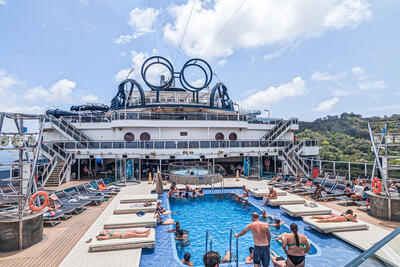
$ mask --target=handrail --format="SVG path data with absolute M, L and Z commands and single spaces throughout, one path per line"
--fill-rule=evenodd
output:
M 295 176 L 297 174 L 297 170 L 296 165 L 295 167 L 293 163 L 287 154 L 283 150 L 279 150 L 278 155 L 284 158 L 287 163 L 289 168 Z
M 77 141 L 82 141 L 83 138 L 84 140 L 85 141 L 90 141 L 91 139 L 80 131 L 80 130 L 73 126 L 65 120 L 61 119 L 58 119 L 52 116 L 50 117 L 50 121 L 54 124 L 64 132 L 68 134 L 70 136 Z
M 230 262 L 232 262 L 232 234 L 235 235 L 237 234 L 231 229 L 230 230 L 230 239 L 229 244 L 230 258 Z M 239 265 L 239 256 L 238 252 L 239 254 L 238 245 L 238 237 L 234 237 L 236 238 L 236 266 L 238 267 Z
M 210 250 L 212 250 L 212 237 L 209 231 L 207 229 L 206 232 L 206 236 L 205 249 L 205 253 L 209 252 L 208 251 L 208 237 L 210 240 Z
M 59 156 L 63 158 L 64 161 L 67 158 L 68 154 L 68 153 L 56 144 L 54 143 L 52 143 L 52 146 L 55 151 L 59 154 Z
M 360 266 L 361 264 L 372 256 L 380 249 L 400 234 L 400 227 L 398 227 L 382 239 L 376 243 L 371 247 L 362 253 L 345 266 L 346 267 L 353 267 Z
M 69 154 L 62 167 L 59 174 L 59 186 L 63 181 L 65 177 L 66 171 L 66 170 L 70 164 L 71 160 L 72 162 L 72 157 L 73 153 L 69 153 Z
M 45 143 L 43 142 L 41 142 L 40 146 L 40 150 L 41 149 L 47 153 L 52 157 L 55 155 L 56 155 L 56 151 L 55 151 Z
M 46 183 L 48 179 L 51 174 L 50 170 L 54 167 L 57 162 L 57 155 L 54 155 L 47 165 L 45 169 L 41 174 L 40 177 L 41 175 L 42 187 Z

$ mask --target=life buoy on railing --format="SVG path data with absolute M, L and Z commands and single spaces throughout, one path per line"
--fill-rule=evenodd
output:
M 379 179 L 375 177 L 372 181 L 371 186 L 372 184 L 372 189 L 374 193 L 379 195 L 381 192 L 381 183 Z
M 38 191 L 31 196 L 29 200 L 29 207 L 31 211 L 40 211 L 46 207 L 48 203 L 48 193 L 44 191 Z M 39 196 L 40 196 L 44 197 L 44 201 L 42 205 L 39 207 L 35 205 L 34 206 L 35 199 Z

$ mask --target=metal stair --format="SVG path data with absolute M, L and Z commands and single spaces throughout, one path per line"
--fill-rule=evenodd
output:
M 292 124 L 297 124 L 298 122 L 298 120 L 294 118 L 290 118 L 289 120 L 285 121 L 286 120 L 281 120 L 269 131 L 260 139 L 263 140 L 268 140 L 273 141 L 277 139 L 287 132 L 288 129 L 290 128 Z
M 92 139 L 90 138 L 80 130 L 67 121 L 61 118 L 57 118 L 53 116 L 49 116 L 46 121 L 47 121 L 51 122 L 54 128 L 59 132 L 72 141 L 91 141 Z
M 59 186 L 59 175 L 62 169 L 65 162 L 66 161 L 61 160 L 57 160 L 57 161 L 54 167 L 52 172 L 49 175 L 45 184 L 45 186 Z
M 296 145 L 293 141 L 283 149 L 284 150 L 279 151 L 279 159 L 284 160 L 292 174 L 295 175 L 299 175 L 302 177 L 310 177 L 312 173 L 311 167 L 302 159 L 300 155 L 302 147 L 304 146 L 304 141 Z

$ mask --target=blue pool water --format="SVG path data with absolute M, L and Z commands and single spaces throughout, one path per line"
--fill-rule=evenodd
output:
M 191 253 L 193 262 L 198 266 L 202 266 L 202 256 L 205 252 L 205 233 L 208 228 L 213 238 L 213 250 L 220 252 L 221 258 L 229 247 L 229 232 L 231 228 L 238 233 L 251 221 L 251 213 L 265 208 L 267 213 L 282 219 L 285 223 L 280 230 L 270 229 L 273 234 L 288 232 L 288 226 L 295 221 L 299 227 L 299 232 L 307 236 L 312 246 L 311 250 L 306 257 L 306 266 L 324 267 L 343 266 L 360 254 L 359 250 L 331 235 L 320 234 L 308 227 L 299 219 L 289 217 L 278 208 L 267 207 L 261 206 L 262 200 L 249 197 L 249 205 L 240 204 L 230 198 L 231 192 L 242 193 L 242 189 L 227 189 L 223 190 L 215 190 L 216 195 L 212 195 L 210 191 L 205 190 L 206 197 L 186 200 L 167 199 L 165 192 L 160 198 L 165 208 L 171 209 L 173 213 L 172 218 L 180 222 L 181 228 L 189 231 L 190 245 L 185 247 L 176 244 L 173 233 L 167 233 L 173 226 L 158 226 L 156 230 L 156 248 L 151 250 L 143 249 L 140 266 L 185 266 L 179 261 L 187 251 Z M 248 254 L 248 247 L 253 245 L 251 232 L 239 238 L 239 252 L 240 266 L 254 266 L 244 263 L 244 259 Z M 272 240 L 271 248 L 280 255 L 286 257 L 277 241 Z M 379 262 L 370 259 L 362 266 L 382 266 Z M 221 266 L 230 266 L 228 263 Z M 236 266 L 233 262 L 231 266 Z
M 209 174 L 208 170 L 203 169 L 191 168 L 184 168 L 186 169 L 182 169 L 172 170 L 172 173 L 179 175 L 205 175 Z

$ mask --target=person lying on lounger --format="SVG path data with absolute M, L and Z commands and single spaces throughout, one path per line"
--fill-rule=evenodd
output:
M 349 209 L 345 212 L 339 215 L 335 214 L 333 214 L 329 216 L 314 216 L 310 218 L 313 219 L 319 219 L 315 222 L 321 223 L 336 222 L 348 222 L 352 221 L 353 222 L 357 222 L 356 215 L 353 215 L 353 211 Z
M 99 235 L 96 236 L 97 240 L 119 239 L 135 238 L 144 237 L 148 237 L 150 233 L 150 229 L 140 231 L 142 230 L 126 229 L 128 230 L 102 230 Z
M 274 267 L 285 267 L 287 266 L 286 259 L 278 255 L 273 251 L 271 250 L 270 256 L 271 260 L 273 263 Z
M 174 219 L 167 219 L 163 218 L 163 216 L 159 214 L 161 213 L 155 212 L 154 214 L 154 218 L 156 218 L 158 226 L 159 225 L 166 225 L 175 224 L 175 223 Z
M 276 199 L 278 198 L 277 191 L 272 187 L 270 187 L 269 190 L 269 192 L 265 198 L 265 200 L 263 204 L 261 205 L 267 205 L 270 199 Z

